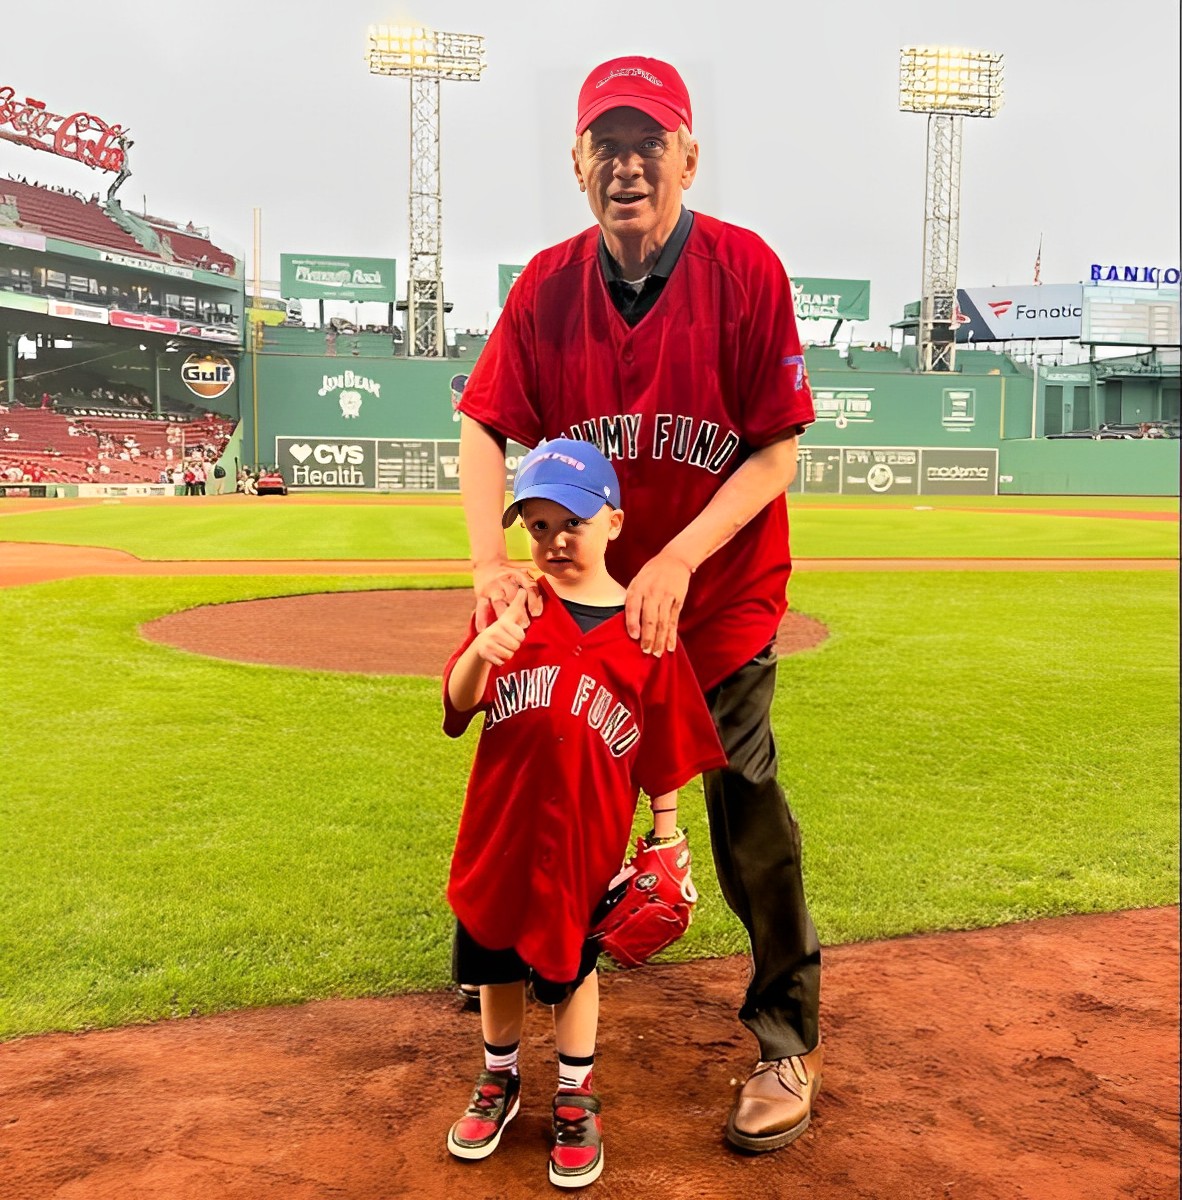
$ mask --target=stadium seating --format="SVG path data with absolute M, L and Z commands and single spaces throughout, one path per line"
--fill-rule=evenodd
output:
M 199 263 L 221 273 L 232 274 L 235 268 L 235 259 L 195 232 L 181 232 L 168 223 L 149 217 L 142 219 L 171 245 L 172 257 L 147 248 L 113 220 L 100 202 L 84 200 L 75 195 L 7 179 L 0 182 L 0 197 L 15 207 L 19 215 L 18 227 L 76 242 L 144 257 L 158 258 L 195 265 Z
M 84 416 L 70 418 L 47 409 L 15 406 L 0 414 L 0 426 L 17 435 L 15 439 L 0 438 L 0 472 L 12 464 L 22 466 L 40 463 L 48 482 L 156 483 L 161 469 L 179 463 L 186 453 L 201 448 L 208 460 L 220 457 L 235 428 L 235 421 L 211 413 L 186 421 L 134 417 Z M 119 455 L 130 452 L 124 440 L 133 438 L 138 455 L 124 459 Z M 83 432 L 70 433 L 70 426 Z

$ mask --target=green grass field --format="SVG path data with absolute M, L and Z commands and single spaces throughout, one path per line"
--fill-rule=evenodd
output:
M 0 785 L 0 1037 L 101 1026 L 245 1006 L 446 986 L 450 922 L 443 889 L 475 732 L 456 743 L 441 735 L 437 680 L 308 672 L 211 660 L 147 642 L 136 631 L 144 620 L 194 605 L 294 592 L 463 583 L 456 578 L 171 577 L 73 580 L 0 591 L 4 676 L 0 707 L 6 754 Z M 1176 903 L 1178 892 L 1178 579 L 1173 572 L 811 573 L 793 579 L 793 607 L 827 623 L 832 637 L 821 647 L 783 662 L 774 714 L 785 779 L 803 828 L 810 902 L 824 942 L 985 925 L 1041 915 Z M 199 523 L 203 548 L 259 543 L 261 526 L 239 533 L 246 507 L 207 505 L 209 513 L 126 505 L 19 514 L 4 506 L 0 541 L 53 519 L 57 541 L 78 544 L 132 515 L 145 543 L 172 543 L 179 517 Z M 319 557 L 310 546 L 352 545 L 341 557 L 368 557 L 405 510 L 383 506 L 266 506 L 292 523 L 300 557 Z M 689 958 L 739 952 L 745 939 L 716 891 L 698 786 L 683 797 L 703 896 L 693 928 L 668 957 Z M 870 545 L 888 514 L 913 523 L 895 532 L 910 539 L 933 512 L 868 512 L 796 512 L 797 537 L 810 516 L 844 520 L 846 541 Z M 959 555 L 983 554 L 995 535 L 978 525 L 961 528 Z M 999 520 L 1088 528 L 1112 522 L 1016 515 Z M 454 556 L 438 544 L 405 557 Z M 1144 522 L 1175 538 L 1177 525 Z
M 169 503 L 167 520 L 150 504 L 113 501 L 91 506 L 21 511 L 18 500 L 0 504 L 0 540 L 114 547 L 148 560 L 218 559 L 233 560 L 466 559 L 468 551 L 461 510 L 454 504 L 285 504 L 282 498 L 267 498 L 251 504 L 209 502 Z M 851 505 L 792 502 L 793 552 L 799 557 L 1177 557 L 1179 527 L 1175 521 L 1051 516 L 1006 510 L 1035 505 L 1030 497 L 1022 497 L 1024 505 L 981 505 L 981 501 L 1013 498 L 935 497 L 944 503 Z M 1135 506 L 1120 505 L 1108 498 L 1076 500 L 1048 506 L 1177 513 L 1177 500 L 1139 500 Z M 528 557 L 523 531 L 513 530 L 510 551 Z

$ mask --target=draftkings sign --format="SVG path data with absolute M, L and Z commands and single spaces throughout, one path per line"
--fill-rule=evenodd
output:
M 870 307 L 870 281 L 866 280 L 796 277 L 792 283 L 796 319 L 828 319 L 852 321 L 864 321 L 869 319 Z

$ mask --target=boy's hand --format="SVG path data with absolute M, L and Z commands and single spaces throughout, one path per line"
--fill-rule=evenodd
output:
M 520 589 L 500 617 L 477 636 L 473 643 L 473 647 L 481 659 L 495 666 L 499 666 L 510 660 L 522 644 L 530 622 L 527 604 L 529 594 L 526 589 Z

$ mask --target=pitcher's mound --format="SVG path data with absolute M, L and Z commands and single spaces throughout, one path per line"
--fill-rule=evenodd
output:
M 381 674 L 440 676 L 446 661 L 463 636 L 474 605 L 470 589 L 394 590 L 321 593 L 204 606 L 173 613 L 145 624 L 140 631 L 151 640 L 196 653 L 229 660 L 319 670 Z M 824 624 L 800 614 L 787 613 L 780 627 L 775 645 L 783 656 L 816 646 L 829 636 Z

